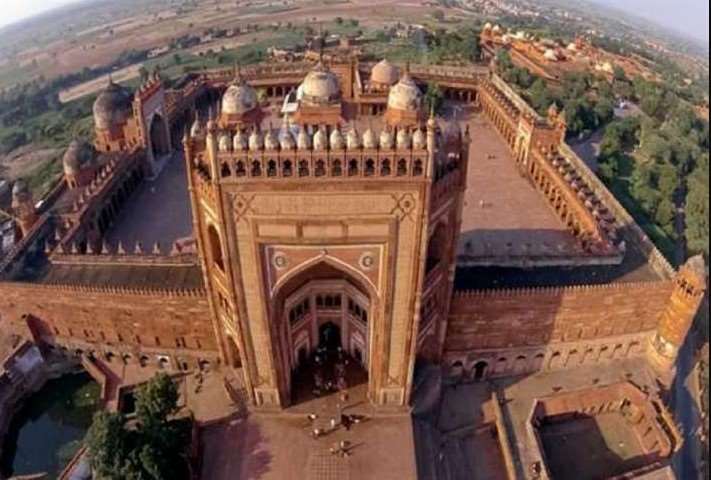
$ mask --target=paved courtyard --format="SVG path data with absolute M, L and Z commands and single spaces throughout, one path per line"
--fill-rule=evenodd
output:
M 165 253 L 169 252 L 174 241 L 192 235 L 192 226 L 191 211 L 184 160 L 181 153 L 175 153 L 172 159 L 168 161 L 157 180 L 144 182 L 126 204 L 107 237 L 109 244 L 115 244 L 120 240 L 128 250 L 137 242 L 142 242 L 144 249 L 150 251 L 158 241 Z
M 483 116 L 475 114 L 469 124 L 472 141 L 470 151 L 467 187 L 458 253 L 465 257 L 538 256 L 567 256 L 580 253 L 575 240 L 568 232 L 541 195 L 519 172 L 505 142 Z

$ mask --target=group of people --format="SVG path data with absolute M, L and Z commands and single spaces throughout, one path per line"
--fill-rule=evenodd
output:
M 348 360 L 345 353 L 340 346 L 335 353 L 336 359 L 332 378 L 326 378 L 326 360 L 328 359 L 329 353 L 326 348 L 320 347 L 315 354 L 314 361 L 316 367 L 313 374 L 314 388 L 313 392 L 315 396 L 320 396 L 326 393 L 337 391 L 344 392 L 348 389 L 348 385 L 346 377 L 346 369 L 348 364 Z

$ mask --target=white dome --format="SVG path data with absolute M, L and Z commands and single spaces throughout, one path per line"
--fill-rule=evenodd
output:
M 491 30 L 492 28 L 492 24 L 489 22 L 487 22 L 484 27 L 484 30 L 487 31 Z
M 413 149 L 425 149 L 427 145 L 427 141 L 425 133 L 421 129 L 417 128 L 412 137 Z
M 360 148 L 361 144 L 361 138 L 354 126 L 347 134 L 346 139 L 347 148 L 350 150 L 356 150 Z
M 238 129 L 235 134 L 233 138 L 233 151 L 244 151 L 248 149 L 248 140 L 242 131 Z
M 409 149 L 411 145 L 411 139 L 410 135 L 406 129 L 400 129 L 397 133 L 396 140 L 397 148 L 403 150 Z
M 328 149 L 328 138 L 325 130 L 322 126 L 314 135 L 313 140 L 313 145 L 315 150 L 322 151 Z
M 331 133 L 330 138 L 330 146 L 332 150 L 342 150 L 345 146 L 344 138 L 341 133 L 339 128 L 335 127 Z
M 393 86 L 390 90 L 388 98 L 388 108 L 392 108 L 398 110 L 419 110 L 421 104 L 422 94 L 417 86 L 410 76 L 406 73 L 397 84 Z
M 285 123 L 280 131 L 279 136 L 279 140 L 282 150 L 292 150 L 296 147 L 296 143 L 293 135 L 290 130 L 288 126 L 285 121 Z
M 555 61 L 559 58 L 558 57 L 556 53 L 553 49 L 547 49 L 544 54 L 544 58 L 548 60 Z
M 266 133 L 264 141 L 264 145 L 266 150 L 278 150 L 280 146 L 280 142 L 272 128 L 269 128 L 268 132 Z
M 388 61 L 386 58 L 378 63 L 372 68 L 371 75 L 371 81 L 383 85 L 394 85 L 399 80 L 400 74 L 399 69 Z
M 381 133 L 380 138 L 380 148 L 386 150 L 392 149 L 394 141 L 393 136 L 389 129 L 385 128 Z
M 204 134 L 204 129 L 203 131 L 202 125 L 197 115 L 191 127 L 190 133 L 192 137 L 196 137 L 200 136 Z
M 376 136 L 374 132 L 370 127 L 363 133 L 363 147 L 367 149 L 373 149 L 377 148 L 378 142 Z
M 264 146 L 264 142 L 262 136 L 258 130 L 254 129 L 251 134 L 249 138 L 249 149 L 253 151 L 261 150 Z
M 297 137 L 297 148 L 300 150 L 307 150 L 311 149 L 312 145 L 312 140 L 311 135 L 307 132 L 305 128 L 301 128 Z
M 328 70 L 323 64 L 319 63 L 312 71 L 308 73 L 301 86 L 301 95 L 302 101 L 308 104 L 318 105 L 331 104 L 340 100 L 341 93 L 339 83 L 337 76 Z
M 218 150 L 222 152 L 226 152 L 230 150 L 230 148 L 232 145 L 232 140 L 230 137 L 229 133 L 225 132 L 224 132 L 220 134 L 218 142 Z
M 221 105 L 221 109 L 222 113 L 230 115 L 243 114 L 255 109 L 258 105 L 258 98 L 255 89 L 242 80 L 239 79 L 229 86 L 223 95 Z

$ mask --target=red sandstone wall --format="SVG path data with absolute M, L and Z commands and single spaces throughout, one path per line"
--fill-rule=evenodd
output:
M 71 345 L 74 340 L 112 349 L 117 354 L 122 351 L 148 348 L 169 351 L 183 351 L 186 355 L 217 351 L 207 301 L 204 293 L 184 294 L 173 294 L 157 292 L 117 292 L 9 283 L 1 283 L 0 288 L 0 328 L 25 333 L 27 328 L 26 315 L 32 316 L 30 323 L 35 334 L 52 343 Z
M 671 281 L 638 284 L 617 284 L 602 286 L 498 291 L 459 293 L 455 295 L 452 304 L 445 347 L 446 351 L 460 351 L 542 346 L 553 343 L 606 338 L 620 335 L 655 330 L 659 316 L 666 306 L 674 286 Z

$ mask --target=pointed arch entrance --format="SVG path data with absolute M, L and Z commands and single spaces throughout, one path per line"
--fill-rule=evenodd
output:
M 149 129 L 152 153 L 154 158 L 158 159 L 170 153 L 170 140 L 167 125 L 165 119 L 159 114 L 157 113 L 152 117 Z
M 275 310 L 272 315 L 274 334 L 278 340 L 280 369 L 283 373 L 282 378 L 290 404 L 299 403 L 316 395 L 327 395 L 344 386 L 348 388 L 368 382 L 372 321 L 373 314 L 376 310 L 376 298 L 369 286 L 355 275 L 334 262 L 324 260 L 306 268 L 290 278 L 276 292 L 274 306 Z

